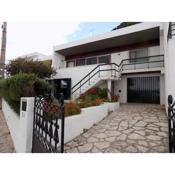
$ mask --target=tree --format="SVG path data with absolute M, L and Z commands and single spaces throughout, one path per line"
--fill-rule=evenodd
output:
M 0 96 L 4 98 L 6 100 L 13 110 L 19 114 L 20 110 L 20 101 L 21 97 L 26 97 L 43 96 L 47 96 L 48 92 L 49 94 L 51 90 L 51 87 L 47 81 L 43 79 L 38 78 L 35 74 L 24 73 L 20 73 L 13 76 L 8 77 L 10 78 L 2 79 L 0 81 Z
M 32 73 L 36 74 L 39 78 L 48 78 L 55 74 L 56 73 L 54 69 L 51 66 L 51 64 L 46 64 L 45 62 L 41 61 L 34 61 L 33 59 L 29 58 L 18 58 L 14 60 L 11 60 L 9 64 L 6 67 L 7 71 L 10 75 L 14 75 L 20 73 Z

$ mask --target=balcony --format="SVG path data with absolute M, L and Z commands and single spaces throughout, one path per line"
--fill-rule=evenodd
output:
M 152 56 L 142 57 L 131 59 L 126 59 L 122 60 L 119 66 L 119 70 L 123 73 L 128 72 L 138 72 L 140 69 L 140 71 L 145 70 L 149 71 L 152 70 L 158 70 L 160 71 L 163 67 L 164 69 L 164 55 L 156 55 Z

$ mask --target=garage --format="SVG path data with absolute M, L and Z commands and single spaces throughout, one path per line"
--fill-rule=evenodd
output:
M 153 76 L 149 77 L 137 77 L 127 78 L 127 100 L 128 102 L 143 103 L 149 103 L 160 104 L 160 77 L 158 76 Z

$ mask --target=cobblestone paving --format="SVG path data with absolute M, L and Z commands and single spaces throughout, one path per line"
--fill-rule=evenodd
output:
M 0 111 L 0 153 L 10 153 L 14 152 L 14 148 L 13 143 L 11 138 L 10 133 L 7 126 L 6 122 L 2 113 L 2 111 Z
M 92 127 L 87 131 L 65 145 L 65 152 L 70 153 L 132 153 L 161 153 L 168 152 L 168 129 L 167 118 L 165 113 L 165 109 L 159 105 L 145 104 L 125 104 L 120 106 L 120 107 L 117 111 L 112 113 L 102 121 Z

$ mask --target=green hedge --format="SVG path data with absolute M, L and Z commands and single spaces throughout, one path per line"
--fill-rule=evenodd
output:
M 38 95 L 43 95 L 43 96 L 49 92 L 51 88 L 48 82 L 39 78 L 34 74 L 19 73 L 6 79 L 1 79 L 0 82 L 0 96 L 4 98 L 6 100 L 13 110 L 19 114 L 20 110 L 20 98 L 23 97 L 32 97 Z

